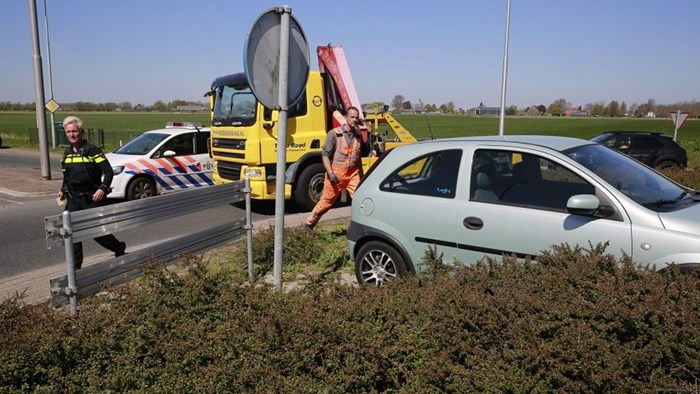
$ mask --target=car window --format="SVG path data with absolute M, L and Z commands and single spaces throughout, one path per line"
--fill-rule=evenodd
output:
M 570 197 L 577 194 L 595 194 L 595 188 L 579 176 L 568 169 L 550 160 L 536 155 L 512 151 L 490 150 L 477 150 L 474 155 L 472 163 L 470 200 L 477 201 L 513 205 L 535 207 L 548 210 L 565 211 L 567 202 Z
M 208 143 L 210 135 L 210 133 L 208 132 L 200 132 L 196 133 L 196 138 L 195 143 L 196 141 L 195 150 L 195 154 L 208 154 Z
M 662 147 L 662 143 L 653 138 L 647 137 L 632 137 L 632 147 L 635 149 L 658 149 Z
M 390 192 L 448 198 L 454 198 L 459 170 L 459 166 L 463 151 L 456 149 L 434 152 L 417 158 L 403 165 L 391 173 L 380 185 L 380 190 Z
M 192 155 L 194 152 L 194 133 L 186 133 L 175 136 L 166 142 L 159 150 L 161 158 L 167 150 L 174 151 L 176 156 L 188 155 Z

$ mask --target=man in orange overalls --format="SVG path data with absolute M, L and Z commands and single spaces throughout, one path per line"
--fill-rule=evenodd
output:
M 326 171 L 323 192 L 321 198 L 303 224 L 307 229 L 313 229 L 323 215 L 333 206 L 343 189 L 346 189 L 352 198 L 362 176 L 362 164 L 361 159 L 363 148 L 362 138 L 359 129 L 359 110 L 355 107 L 350 107 L 345 116 L 345 124 L 333 129 L 328 132 L 322 151 L 322 161 Z

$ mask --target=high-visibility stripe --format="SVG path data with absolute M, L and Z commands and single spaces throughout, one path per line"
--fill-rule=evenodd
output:
M 139 159 L 134 162 L 124 163 L 125 173 L 133 175 L 146 174 L 153 178 L 164 190 L 186 189 L 192 187 L 198 188 L 205 186 L 210 186 L 214 184 L 213 179 L 203 172 L 201 163 L 191 156 L 182 156 L 165 158 L 143 159 Z
M 150 163 L 151 162 L 145 159 L 138 159 L 137 162 L 142 165 L 153 173 L 157 173 L 158 172 L 158 168 Z

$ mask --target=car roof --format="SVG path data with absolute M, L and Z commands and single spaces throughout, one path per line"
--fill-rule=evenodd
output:
M 664 134 L 662 132 L 650 131 L 608 131 L 602 134 L 616 134 L 635 135 L 655 135 L 659 136 Z
M 204 132 L 210 132 L 210 128 L 202 127 L 197 128 L 195 127 L 166 127 L 168 128 L 150 130 L 144 132 L 144 134 L 155 133 L 161 134 L 176 135 L 187 133 L 195 131 Z
M 515 145 L 544 147 L 558 151 L 563 151 L 568 149 L 585 145 L 596 144 L 593 142 L 577 138 L 557 136 L 535 135 L 493 135 L 491 136 L 481 136 L 465 137 L 445 138 L 430 140 L 420 141 L 419 144 L 445 143 L 487 143 L 502 144 L 506 146 L 513 146 Z

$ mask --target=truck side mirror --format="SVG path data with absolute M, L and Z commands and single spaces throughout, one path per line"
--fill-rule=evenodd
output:
M 270 130 L 274 127 L 275 123 L 279 122 L 279 111 L 277 110 L 272 110 L 271 113 L 270 117 L 271 117 L 270 121 L 267 121 L 263 123 L 263 128 L 269 131 Z

